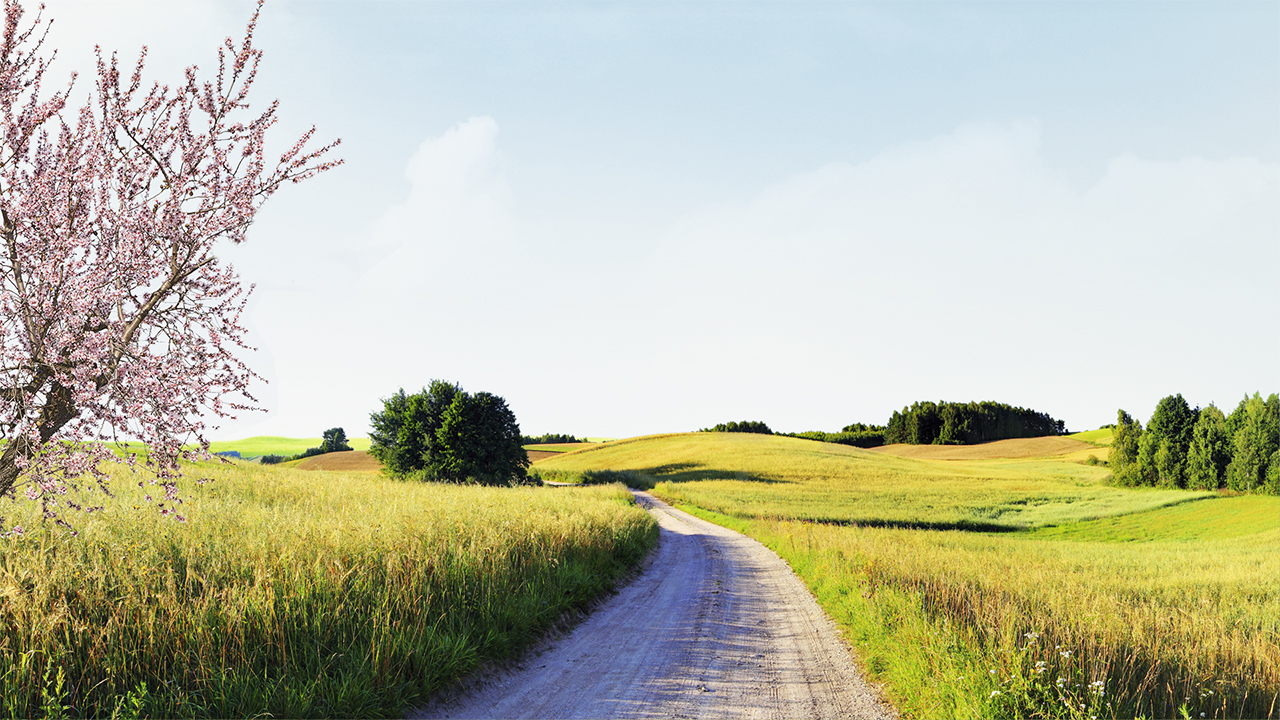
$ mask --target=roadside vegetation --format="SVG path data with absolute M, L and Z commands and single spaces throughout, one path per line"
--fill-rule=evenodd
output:
M 399 482 L 369 473 L 317 473 L 248 464 L 204 463 L 186 473 L 208 480 L 184 491 L 185 524 L 135 509 L 153 502 L 122 466 L 111 469 L 118 497 L 99 501 L 106 509 L 83 517 L 77 538 L 34 517 L 18 517 L 27 533 L 6 541 L 0 562 L 0 714 L 9 717 L 61 716 L 240 717 L 393 717 L 486 662 L 511 657 L 550 628 L 564 613 L 583 609 L 628 570 L 656 542 L 656 525 L 617 485 L 566 491 L 534 487 L 504 488 Z M 38 507 L 14 506 L 32 516 Z
M 1086 463 L 1086 452 L 1105 459 L 1104 432 L 1087 443 L 1056 437 L 957 448 L 893 446 L 872 451 L 762 435 L 696 434 L 641 438 L 541 461 L 538 471 L 628 470 L 658 479 L 655 493 L 697 514 L 756 537 L 788 560 L 854 644 L 872 677 L 885 683 L 896 706 L 909 717 L 1242 717 L 1275 717 L 1280 701 L 1280 498 L 1110 486 L 1108 467 Z M 1038 443 L 1054 452 L 1029 456 Z M 1015 458 L 997 458 L 997 446 Z M 918 457 L 897 457 L 899 448 Z

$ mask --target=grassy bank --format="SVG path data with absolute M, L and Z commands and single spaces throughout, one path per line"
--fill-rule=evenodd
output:
M 1280 498 L 1222 497 L 1174 491 L 1132 491 L 1104 486 L 1105 470 L 1075 461 L 1076 452 L 1041 458 L 950 460 L 908 458 L 782 438 L 702 435 L 647 438 L 538 463 L 547 470 L 610 466 L 658 476 L 656 493 L 716 522 L 741 530 L 770 546 L 789 562 L 852 641 L 871 675 L 886 684 L 894 703 L 909 717 L 1180 717 L 1275 717 L 1280 674 Z
M 70 716 L 110 716 L 115 709 L 152 716 L 241 717 L 394 716 L 488 660 L 509 657 L 538 637 L 566 611 L 586 606 L 644 553 L 656 539 L 656 525 L 617 487 L 586 488 L 569 493 L 545 488 L 498 489 L 402 483 L 367 474 L 310 473 L 248 465 L 210 466 L 193 473 L 213 481 L 191 489 L 182 508 L 189 522 L 177 523 L 145 508 L 144 490 L 121 482 L 122 493 L 101 513 L 78 518 L 81 537 L 73 539 L 26 518 L 27 536 L 6 542 L 0 565 L 0 713 L 20 717 L 41 716 L 61 705 Z

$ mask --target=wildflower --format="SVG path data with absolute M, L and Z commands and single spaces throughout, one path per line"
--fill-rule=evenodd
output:
M 1067 651 L 1061 651 L 1060 653 L 1061 657 L 1066 658 L 1070 658 L 1072 654 L 1070 650 L 1065 650 Z
M 990 695 L 989 697 L 993 698 L 1001 694 L 999 690 L 993 690 Z
M 1039 638 L 1039 634 L 1035 632 L 1028 632 L 1023 636 L 1028 640 L 1034 642 Z

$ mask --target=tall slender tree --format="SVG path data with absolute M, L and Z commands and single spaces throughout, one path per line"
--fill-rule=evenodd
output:
M 1189 489 L 1210 490 L 1218 489 L 1224 483 L 1226 466 L 1230 458 L 1229 438 L 1226 431 L 1226 419 L 1222 411 L 1211 404 L 1201 411 L 1192 432 L 1192 440 L 1188 452 L 1186 471 L 1186 485 Z

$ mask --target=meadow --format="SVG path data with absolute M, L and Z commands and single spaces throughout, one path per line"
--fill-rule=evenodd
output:
M 1126 489 L 1108 487 L 1106 467 L 1086 463 L 1090 446 L 1054 445 L 1054 456 L 1028 457 L 1028 445 L 1007 445 L 1003 460 L 988 445 L 963 448 L 897 446 L 875 452 L 787 438 L 709 433 L 642 438 L 549 458 L 534 467 L 563 474 L 608 468 L 649 474 L 656 482 L 655 493 L 685 509 L 758 538 L 788 561 L 844 630 L 872 677 L 884 683 L 893 702 L 907 717 L 1275 717 L 1280 683 L 1280 498 Z M 1105 445 L 1105 433 L 1088 440 Z
M 73 516 L 79 538 L 20 514 L 32 509 L 14 504 L 27 534 L 6 542 L 0 563 L 0 714 L 12 717 L 251 717 L 399 717 L 410 707 L 488 662 L 512 657 L 568 614 L 582 610 L 613 585 L 656 542 L 656 524 L 617 486 L 566 491 L 549 488 L 490 488 L 399 482 L 370 473 L 308 472 L 255 465 L 210 462 L 190 469 L 183 489 L 185 523 L 158 514 L 128 470 L 115 467 L 117 494 L 100 513 Z

